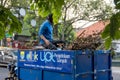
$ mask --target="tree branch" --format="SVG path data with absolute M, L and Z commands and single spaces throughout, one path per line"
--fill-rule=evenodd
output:
M 72 26 L 71 29 L 65 34 L 67 35 L 71 34 L 69 33 L 73 30 Z
M 5 6 L 8 0 L 5 0 L 3 4 L 3 6 Z
M 68 8 L 77 0 L 73 0 L 67 7 Z
M 68 9 L 76 0 L 74 0 L 69 4 L 71 5 L 66 6 L 67 3 L 65 3 L 64 9 L 65 7 L 65 12 L 64 15 L 65 13 L 64 19 L 63 17 L 64 22 L 66 22 L 67 11 Z M 66 24 L 67 23 L 65 23 L 65 24 Z M 64 26 L 65 26 L 65 25 L 64 24 Z
M 3 0 L 1 0 L 1 5 L 3 5 Z

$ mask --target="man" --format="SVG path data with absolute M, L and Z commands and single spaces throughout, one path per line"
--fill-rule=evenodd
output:
M 40 36 L 40 42 L 38 43 L 46 48 L 52 48 L 56 49 L 56 47 L 52 44 L 53 38 L 53 20 L 52 16 L 54 15 L 50 14 L 49 14 L 46 21 L 44 21 L 40 27 L 38 34 L 39 38 Z

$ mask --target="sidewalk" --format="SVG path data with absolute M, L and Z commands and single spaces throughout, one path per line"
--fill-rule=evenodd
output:
M 112 67 L 112 72 L 115 73 L 119 73 L 120 75 L 120 67 Z
M 120 80 L 120 67 L 112 67 L 112 72 L 113 80 Z

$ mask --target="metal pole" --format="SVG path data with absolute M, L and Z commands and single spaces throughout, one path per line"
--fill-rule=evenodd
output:
M 2 40 L 0 40 L 0 46 L 2 46 Z

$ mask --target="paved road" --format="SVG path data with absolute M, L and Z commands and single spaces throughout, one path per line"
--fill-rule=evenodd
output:
M 8 75 L 8 69 L 4 68 L 0 68 L 0 80 L 4 80 L 6 76 L 7 78 Z
M 113 76 L 113 80 L 120 80 L 120 67 L 112 67 L 112 71 L 113 75 L 112 73 Z
M 112 67 L 112 71 L 113 75 L 112 73 L 113 77 L 113 80 L 120 80 L 120 67 Z M 4 80 L 4 78 L 8 76 L 8 70 L 5 68 L 0 68 L 0 80 Z

